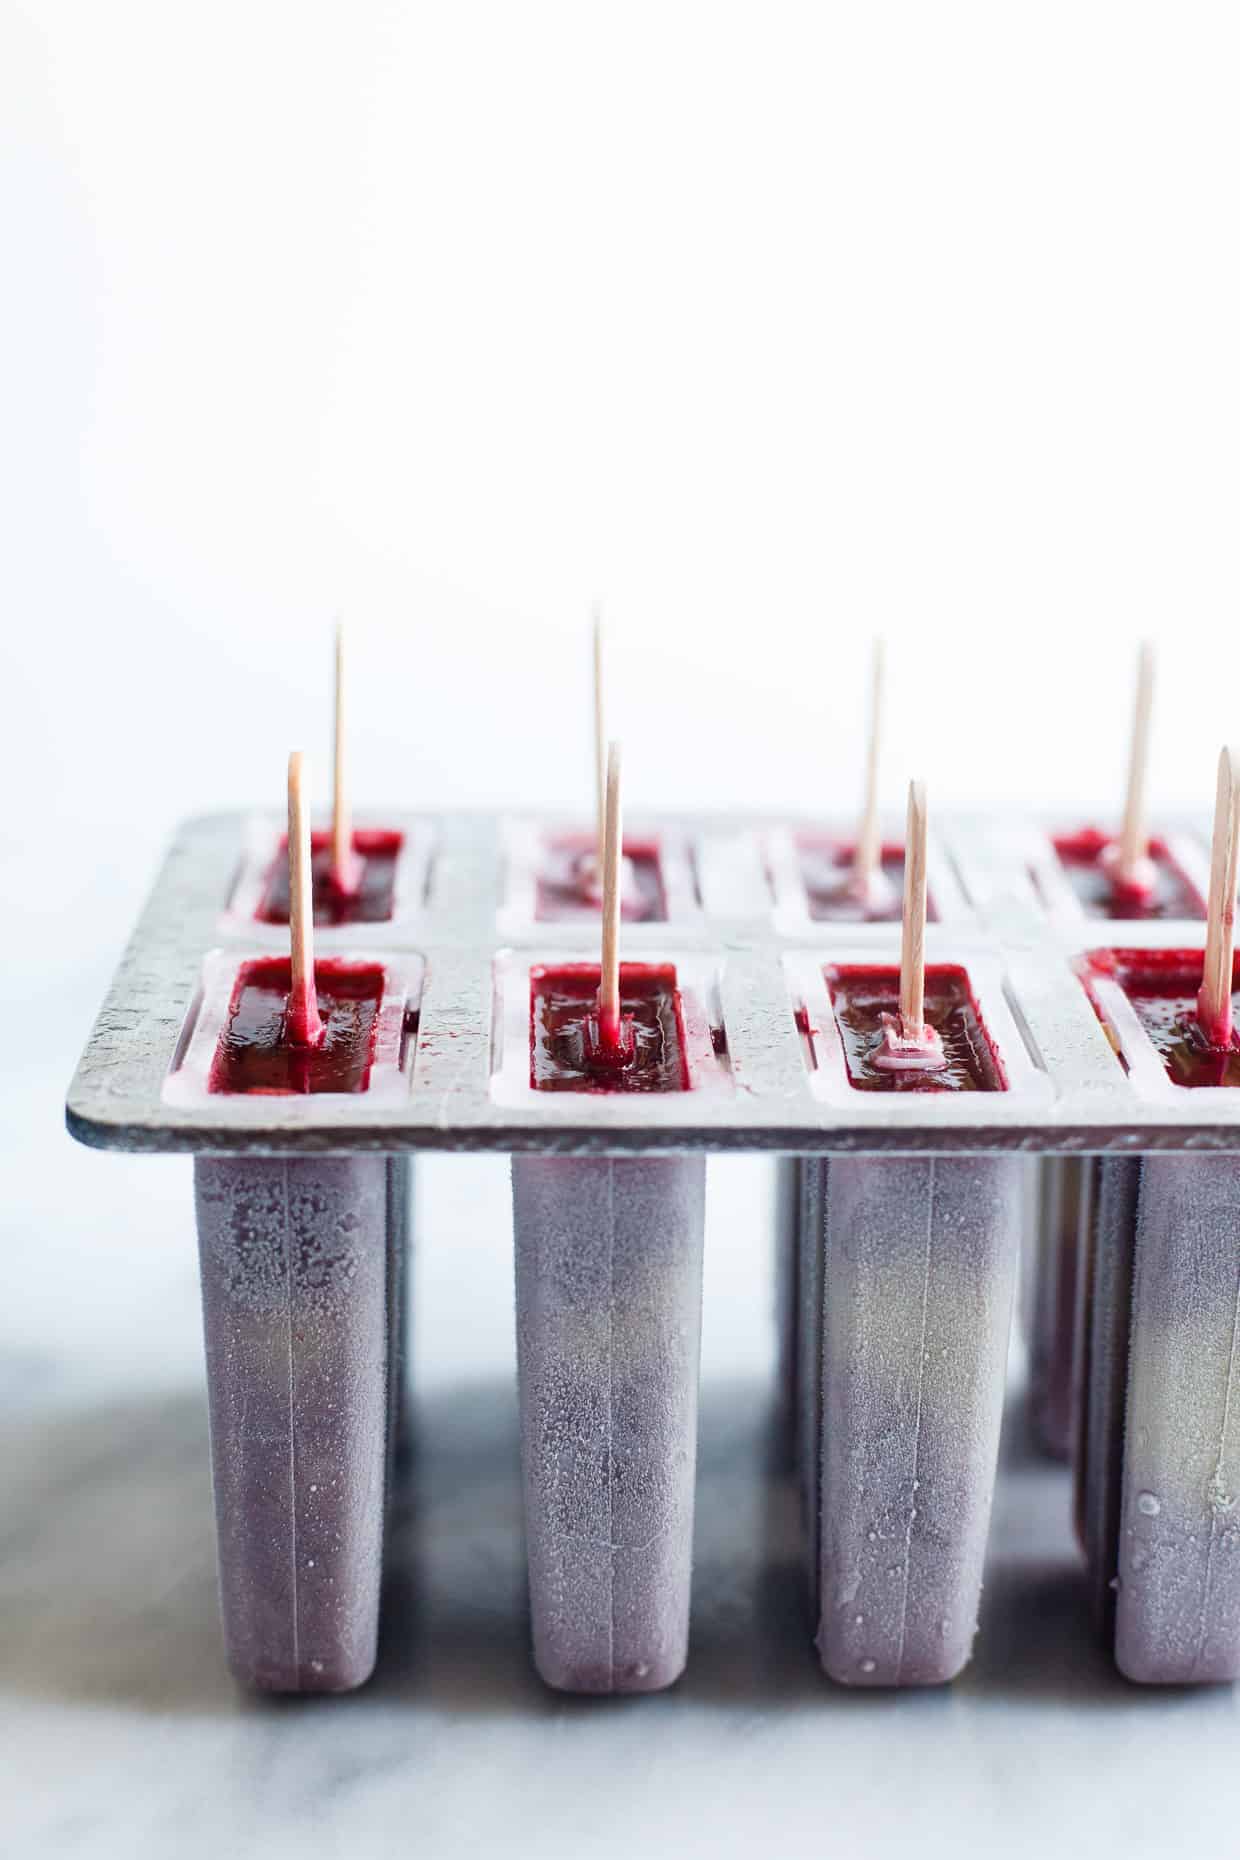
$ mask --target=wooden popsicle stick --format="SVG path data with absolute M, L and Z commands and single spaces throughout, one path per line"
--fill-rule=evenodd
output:
M 927 814 L 925 784 L 914 779 L 909 786 L 904 862 L 904 879 L 899 1008 L 901 1040 L 921 1044 L 925 1035 L 924 1007 L 925 937 L 927 906 Z
M 351 808 L 349 802 L 346 765 L 346 668 L 343 623 L 337 622 L 335 637 L 333 763 L 333 803 L 331 849 L 331 877 L 336 890 L 350 896 L 356 891 L 358 882 L 358 863 L 354 857 Z
M 851 879 L 853 892 L 864 899 L 869 894 L 881 865 L 881 848 L 878 813 L 878 782 L 884 689 L 885 657 L 884 641 L 875 639 L 872 652 L 869 730 L 862 815 L 857 838 Z
M 1148 890 L 1148 837 L 1145 798 L 1154 675 L 1154 650 L 1150 641 L 1144 641 L 1139 649 L 1137 677 L 1124 811 L 1112 867 L 1113 882 L 1122 888 Z
M 290 952 L 291 958 L 290 989 L 286 1028 L 289 1043 L 300 1046 L 318 1046 L 324 1037 L 324 1027 L 318 1011 L 313 950 L 313 898 L 308 787 L 305 759 L 301 751 L 292 751 L 288 763 L 288 828 Z
M 1211 859 L 1206 942 L 1202 981 L 1197 1002 L 1197 1017 L 1204 1036 L 1212 1046 L 1229 1046 L 1232 1035 L 1233 950 L 1238 868 L 1240 856 L 1240 751 L 1225 745 L 1219 757 Z
M 621 758 L 620 744 L 613 741 L 609 746 L 606 769 L 602 871 L 603 876 L 602 941 L 598 1015 L 599 1045 L 605 1052 L 616 1053 L 621 1045 L 619 970 L 619 934 L 621 907 L 620 864 L 622 837 L 622 818 L 620 784 Z
M 605 732 L 603 623 L 601 603 L 596 603 L 593 610 L 592 639 L 596 811 L 596 871 L 602 872 L 605 821 L 607 766 L 607 752 Z

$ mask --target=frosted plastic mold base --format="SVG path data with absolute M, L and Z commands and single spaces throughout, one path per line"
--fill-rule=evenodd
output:
M 827 1162 L 821 1279 L 821 1389 L 814 1446 L 820 1456 L 819 1651 L 825 1671 L 843 1685 L 882 1686 L 942 1684 L 967 1663 L 974 1638 L 996 1465 L 1023 1200 L 1019 1157 L 849 1159 Z
M 331 960 L 382 968 L 384 977 L 369 1081 L 365 1093 L 322 1093 L 286 1101 L 293 1108 L 312 1101 L 321 1114 L 332 1107 L 348 1107 L 361 1095 L 371 1105 L 401 1105 L 407 1096 L 415 1043 L 408 1025 L 409 1016 L 417 1011 L 425 968 L 419 956 L 382 956 L 371 951 L 342 948 L 333 950 Z M 213 950 L 204 960 L 200 991 L 186 1023 L 185 1033 L 163 1088 L 164 1102 L 181 1107 L 210 1107 L 219 1095 L 208 1091 L 208 1081 L 240 969 L 246 963 L 271 957 L 271 949 Z M 267 1127 L 272 1099 L 266 1096 L 229 1095 L 234 1107 L 257 1128 Z
M 595 1693 L 650 1691 L 672 1684 L 684 1667 L 688 1645 L 701 1302 L 705 1159 L 701 1157 L 587 1158 L 513 1158 L 513 1189 L 519 1392 L 532 1628 L 536 1667 L 556 1689 Z
M 408 1158 L 203 1158 L 194 1164 L 223 1624 L 229 1664 L 238 1681 L 255 1689 L 292 1692 L 349 1690 L 368 1679 L 376 1654 L 387 1479 L 396 1424 L 400 1345 L 399 1299 L 409 1202 Z
M 373 924 L 319 925 L 315 928 L 316 945 L 334 954 L 344 945 L 366 939 L 373 934 L 381 939 L 415 930 L 424 910 L 435 836 L 428 821 L 403 815 L 366 815 L 354 818 L 354 831 L 385 830 L 399 831 L 403 837 L 394 872 L 391 919 Z M 257 915 L 286 830 L 286 822 L 273 815 L 254 815 L 243 820 L 239 870 L 218 927 L 220 937 L 241 939 L 269 950 L 285 948 L 288 940 L 287 926 L 259 922 Z M 327 831 L 330 821 L 315 818 L 313 832 Z
M 898 961 L 899 926 L 816 925 L 811 936 L 788 937 L 761 879 L 763 841 L 819 824 L 703 815 L 646 823 L 692 851 L 702 893 L 694 921 L 626 930 L 623 955 L 702 964 L 715 978 L 733 1090 L 697 1089 L 619 1113 L 601 1096 L 539 1094 L 520 1104 L 493 1090 L 494 966 L 498 953 L 592 951 L 592 938 L 543 924 L 521 936 L 500 933 L 508 823 L 494 815 L 444 813 L 420 823 L 433 847 L 424 910 L 417 920 L 367 927 L 342 945 L 386 962 L 415 954 L 426 963 L 416 1047 L 398 1088 L 337 1097 L 255 1099 L 163 1090 L 236 882 L 245 841 L 242 815 L 194 819 L 179 830 L 87 1046 L 67 1099 L 71 1133 L 98 1147 L 254 1154 L 436 1149 L 582 1153 L 750 1149 L 794 1153 L 1024 1151 L 1130 1153 L 1191 1148 L 1240 1151 L 1240 1095 L 1146 1087 L 1143 1073 L 1125 1074 L 1071 965 L 1089 945 L 1182 945 L 1185 926 L 1097 922 L 1056 919 L 1037 898 L 1024 860 L 1030 828 L 985 817 L 940 817 L 936 837 L 973 915 L 929 928 L 929 957 L 962 964 L 973 976 L 1014 1085 L 1008 1093 L 862 1094 L 806 1069 L 784 962 Z M 410 817 L 376 810 L 369 817 L 409 831 Z

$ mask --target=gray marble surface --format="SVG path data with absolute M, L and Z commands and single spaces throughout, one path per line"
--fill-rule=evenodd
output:
M 1088 1637 L 1085 1579 L 1068 1530 L 1067 1476 L 1029 1458 L 1017 1400 L 1008 1415 L 976 1662 L 950 1691 L 858 1697 L 823 1681 L 809 1646 L 792 1491 L 772 1456 L 768 1163 L 744 1158 L 712 1162 L 708 1192 L 701 1445 L 690 1662 L 686 1679 L 667 1696 L 597 1702 L 559 1698 L 541 1687 L 528 1661 L 518 1477 L 507 1168 L 499 1158 L 432 1158 L 420 1167 L 411 1394 L 416 1454 L 404 1477 L 390 1550 L 379 1674 L 363 1693 L 341 1700 L 262 1702 L 240 1696 L 224 1672 L 217 1623 L 201 1340 L 187 1159 L 103 1156 L 72 1146 L 60 1126 L 64 1083 L 115 951 L 73 967 L 64 960 L 67 931 L 51 923 L 12 1020 L 32 1056 L 2 1074 L 5 1285 L 0 1321 L 0 1844 L 4 1856 L 210 1856 L 538 1854 L 931 1854 L 945 1851 L 1152 1853 L 1232 1842 L 1240 1808 L 1240 1702 L 1232 1688 L 1149 1694 L 1124 1685 Z

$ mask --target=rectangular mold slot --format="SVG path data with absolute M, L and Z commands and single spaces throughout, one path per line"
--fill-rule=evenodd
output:
M 927 962 L 927 1019 L 937 1017 L 936 996 L 953 1009 L 945 1040 L 950 1056 L 964 1055 L 972 1043 L 982 1077 L 972 1089 L 898 1084 L 890 1089 L 871 1086 L 864 1056 L 871 1036 L 870 1011 L 898 996 L 899 960 L 860 944 L 831 954 L 793 954 L 784 959 L 792 1011 L 813 1094 L 835 1109 L 884 1123 L 933 1121 L 966 1124 L 976 1119 L 979 1091 L 1007 1114 L 1026 1116 L 1053 1096 L 1050 1080 L 1034 1060 L 1010 1006 L 1000 968 L 993 959 L 981 954 L 931 953 Z M 871 1002 L 862 1016 L 842 1017 L 839 1009 L 849 984 L 868 977 Z
M 382 978 L 367 1079 L 360 1089 L 279 1091 L 275 1094 L 286 1104 L 306 1104 L 308 1115 L 318 1116 L 326 1109 L 358 1103 L 396 1105 L 407 1097 L 416 1048 L 416 1023 L 425 968 L 421 956 L 351 952 L 322 957 L 315 967 L 378 971 Z M 213 1081 L 238 982 L 250 969 L 264 973 L 277 961 L 267 949 L 213 951 L 205 958 L 200 981 L 160 1095 L 166 1104 L 203 1109 L 213 1105 L 228 1106 L 231 1113 L 244 1104 L 260 1122 L 272 1101 L 271 1090 L 221 1090 Z
M 328 949 L 414 923 L 427 905 L 435 834 L 427 822 L 402 820 L 399 824 L 378 819 L 354 822 L 354 847 L 364 858 L 368 849 L 386 859 L 389 849 L 379 841 L 396 841 L 391 877 L 390 914 L 335 924 L 316 915 L 316 942 Z M 287 921 L 268 922 L 260 916 L 281 862 L 287 858 L 285 824 L 271 816 L 252 817 L 244 825 L 241 864 L 219 927 L 222 934 L 268 945 L 287 944 Z M 312 833 L 315 854 L 320 856 L 327 843 L 328 827 L 319 824 Z
M 496 924 L 502 937 L 546 936 L 561 928 L 579 935 L 585 927 L 601 922 L 601 897 L 589 884 L 587 862 L 592 860 L 595 842 L 592 829 L 570 824 L 544 823 L 523 820 L 508 827 L 503 840 L 504 890 Z M 664 827 L 645 829 L 639 822 L 625 825 L 624 844 L 629 883 L 623 907 L 626 936 L 663 937 L 674 927 L 698 926 L 701 913 L 688 839 L 682 832 Z
M 1150 907 L 1129 909 L 1111 898 L 1103 864 L 1104 854 L 1115 838 L 1091 827 L 1066 829 L 1055 828 L 1031 835 L 1027 865 L 1036 893 L 1048 913 L 1057 919 L 1161 923 L 1203 921 L 1209 878 L 1208 860 L 1204 848 L 1189 833 L 1173 832 L 1152 836 L 1148 846 L 1156 875 L 1156 888 Z
M 867 915 L 847 894 L 847 880 L 855 843 L 855 829 L 798 826 L 773 829 L 765 835 L 764 852 L 774 927 L 779 934 L 804 938 L 835 922 L 856 931 L 888 931 L 900 919 L 903 875 L 903 842 L 890 828 L 882 838 L 883 875 L 887 882 L 887 906 L 878 914 Z M 959 922 L 970 917 L 969 908 L 959 882 L 940 842 L 930 835 L 927 860 L 928 921 L 944 923 Z
M 549 1088 L 532 1083 L 534 986 L 544 977 L 569 976 L 584 1005 L 597 984 L 598 959 L 555 950 L 532 954 L 507 951 L 497 956 L 494 967 L 495 1006 L 493 1024 L 491 1098 L 498 1104 L 539 1112 L 540 1118 L 579 1117 L 582 1098 L 589 1096 L 593 1114 L 602 1122 L 658 1122 L 670 1107 L 674 1118 L 679 1115 L 685 1091 L 715 1095 L 734 1089 L 720 999 L 718 963 L 709 957 L 653 954 L 620 966 L 622 1007 L 626 1004 L 625 971 L 636 981 L 664 974 L 677 999 L 679 1035 L 688 1087 L 610 1091 L 589 1086 Z
M 1089 950 L 1077 959 L 1076 969 L 1134 1089 L 1143 1097 L 1182 1107 L 1186 1093 L 1206 1090 L 1228 1100 L 1234 1092 L 1235 1113 L 1240 1114 L 1240 1046 L 1235 1032 L 1229 1049 L 1210 1048 L 1196 1033 L 1195 1004 L 1203 966 L 1203 949 L 1198 948 L 1114 947 Z M 1240 1026 L 1240 957 L 1233 957 L 1233 1008 Z

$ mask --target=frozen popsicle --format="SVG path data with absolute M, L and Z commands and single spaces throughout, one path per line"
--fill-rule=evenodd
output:
M 704 1165 L 702 1157 L 585 1158 L 517 1156 L 513 1162 L 519 1392 L 534 1656 L 543 1680 L 562 1690 L 602 1693 L 655 1690 L 678 1678 L 687 1654 L 700 1322 Z M 682 1091 L 690 1086 L 676 971 L 659 965 L 621 965 L 618 958 L 620 817 L 618 749 L 609 758 L 602 963 L 535 968 L 531 978 L 530 1083 L 535 1090 L 601 1093 Z
M 968 1659 L 974 1635 L 997 1454 L 1009 1327 L 1018 1257 L 1023 1184 L 1019 1157 L 911 1158 L 833 1156 L 826 1172 L 822 1287 L 819 1653 L 829 1676 L 848 1685 L 935 1684 L 954 1678 Z M 914 783 L 910 793 L 901 968 L 833 966 L 827 976 L 851 1086 L 866 1093 L 1003 1091 L 1007 1083 L 962 968 L 924 962 L 926 812 L 923 791 Z
M 229 1664 L 240 1682 L 267 1691 L 337 1691 L 357 1686 L 369 1676 L 375 1659 L 387 1472 L 395 1438 L 409 1165 L 380 1155 L 345 1157 L 198 1157 L 195 1178 L 224 1629 Z M 290 758 L 291 954 L 240 962 L 204 1078 L 208 1095 L 358 1094 L 368 1090 L 383 1018 L 386 971 L 381 963 L 313 959 L 306 796 L 300 756 Z
M 1240 1161 L 1233 1156 L 1152 1155 L 1144 1159 L 1136 1221 L 1118 1564 L 1115 1646 L 1117 1663 L 1129 1678 L 1148 1684 L 1240 1678 L 1240 1423 L 1234 1389 L 1240 1306 L 1240 1261 L 1235 1242 L 1240 1213 Z M 1116 961 L 1116 975 L 1171 1084 L 1189 1090 L 1235 1089 L 1240 1080 L 1233 1001 L 1236 982 L 1233 935 L 1240 834 L 1240 763 L 1233 751 L 1220 756 L 1206 947 L 1199 964 L 1163 950 L 1144 960 L 1135 952 Z
M 361 1685 L 372 1672 L 376 1653 L 387 1467 L 395 1433 L 400 1286 L 408 1192 L 408 1164 L 388 1157 L 355 1156 L 346 1158 L 197 1158 L 195 1176 L 223 1622 L 228 1663 L 242 1685 L 273 1691 L 341 1691 Z

